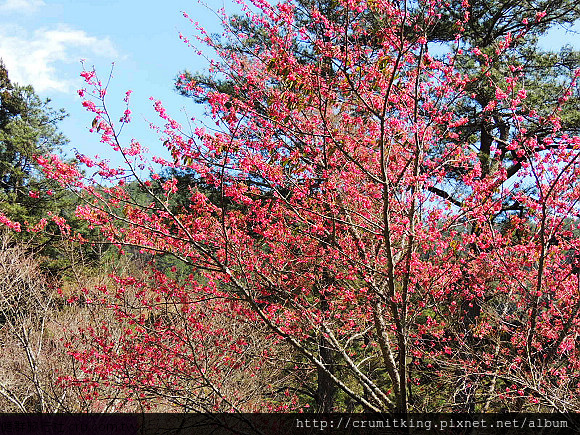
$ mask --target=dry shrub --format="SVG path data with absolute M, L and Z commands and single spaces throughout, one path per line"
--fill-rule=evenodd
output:
M 50 367 L 55 362 L 61 360 L 63 354 L 58 352 L 58 338 L 51 329 L 53 321 L 52 316 L 56 311 L 54 300 L 54 291 L 41 271 L 37 262 L 22 246 L 16 245 L 8 234 L 3 234 L 0 238 L 0 345 L 2 349 L 0 356 L 0 408 L 6 411 L 26 412 L 59 410 L 58 392 L 54 390 Z
M 98 319 L 88 306 L 73 298 L 63 297 L 61 288 L 40 269 L 40 261 L 22 245 L 17 244 L 7 232 L 0 235 L 0 408 L 5 412 L 87 412 L 95 410 L 94 404 L 86 398 L 84 388 L 62 384 L 58 378 L 81 373 L 77 363 L 64 346 L 69 339 L 70 331 L 76 329 L 77 325 L 91 325 Z
M 0 407 L 4 412 L 108 412 L 153 410 L 158 411 L 264 411 L 283 408 L 290 401 L 286 387 L 299 384 L 292 360 L 292 353 L 286 346 L 276 343 L 258 323 L 232 314 L 222 302 L 194 296 L 187 312 L 174 292 L 160 289 L 144 261 L 125 257 L 113 258 L 98 271 L 84 267 L 83 262 L 73 258 L 76 253 L 72 244 L 62 252 L 75 260 L 67 280 L 57 283 L 51 282 L 39 267 L 39 261 L 22 246 L 15 243 L 8 234 L 2 234 L 0 240 Z M 186 351 L 177 356 L 167 353 L 180 368 L 159 383 L 126 388 L 134 380 L 142 381 L 157 369 L 153 360 L 149 364 L 131 364 L 131 349 L 141 346 L 146 338 L 172 330 L 180 330 Z M 101 351 L 95 339 L 104 337 L 116 346 L 111 351 L 112 357 L 128 363 L 115 373 L 99 371 L 101 360 L 83 357 Z M 140 318 L 140 333 L 127 336 L 128 321 Z M 157 343 L 161 355 L 168 341 L 161 339 Z M 194 317 L 200 321 L 204 329 L 191 321 Z M 242 343 L 233 352 L 228 346 Z M 118 316 L 121 312 L 129 315 L 124 320 Z

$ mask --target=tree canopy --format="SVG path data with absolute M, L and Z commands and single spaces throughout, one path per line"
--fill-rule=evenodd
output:
M 63 110 L 55 111 L 49 107 L 50 100 L 42 101 L 30 86 L 20 86 L 10 81 L 5 66 L 0 63 L 0 202 L 2 210 L 8 216 L 21 222 L 33 217 L 38 218 L 46 212 L 46 204 L 51 201 L 50 196 L 45 193 L 55 187 L 55 183 L 45 178 L 35 161 L 34 156 L 55 152 L 66 144 L 68 140 L 57 130 L 57 125 L 66 115 Z
M 300 409 L 378 411 L 564 411 L 580 409 L 578 400 L 580 279 L 577 262 L 580 143 L 573 106 L 580 70 L 571 49 L 565 62 L 545 68 L 551 55 L 538 51 L 536 38 L 553 23 L 574 21 L 579 9 L 571 2 L 529 3 L 524 2 L 464 3 L 430 2 L 400 3 L 383 0 L 287 1 L 273 4 L 252 0 L 244 18 L 226 22 L 226 39 L 199 36 L 218 53 L 209 75 L 181 74 L 178 86 L 206 105 L 216 127 L 186 130 L 155 101 L 170 159 L 155 157 L 154 161 L 175 172 L 141 174 L 147 164 L 136 139 L 124 145 L 118 132 L 129 119 L 110 115 L 96 70 L 83 71 L 85 107 L 95 114 L 94 129 L 102 141 L 124 156 L 127 165 L 119 168 L 79 155 L 81 163 L 96 168 L 109 183 L 101 188 L 77 166 L 52 155 L 37 159 L 47 174 L 81 195 L 85 202 L 75 213 L 122 251 L 130 247 L 152 256 L 166 255 L 180 260 L 191 273 L 179 281 L 157 266 L 143 276 L 115 276 L 116 285 L 99 287 L 101 302 L 114 311 L 121 328 L 88 329 L 68 344 L 72 355 L 83 365 L 83 375 L 66 377 L 63 382 L 84 386 L 94 401 L 136 400 L 148 407 L 161 400 L 183 410 L 243 411 Z M 259 400 L 226 382 L 239 374 L 254 378 L 274 359 L 299 377 L 276 371 L 281 387 L 265 391 Z M 429 52 L 435 41 L 450 41 L 450 49 L 439 57 Z M 97 397 L 113 385 L 119 389 L 116 397 Z M 66 220 L 60 220 L 63 233 L 72 232 Z

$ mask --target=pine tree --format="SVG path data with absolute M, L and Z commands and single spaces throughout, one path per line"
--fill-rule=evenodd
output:
M 56 124 L 66 116 L 64 110 L 54 110 L 49 106 L 50 100 L 44 101 L 36 94 L 31 86 L 20 86 L 11 82 L 5 66 L 0 62 L 0 208 L 7 216 L 20 222 L 40 216 L 42 210 L 46 209 L 46 201 L 52 201 L 51 195 L 45 194 L 55 187 L 55 183 L 43 177 L 38 170 L 33 156 L 55 152 L 60 149 L 67 143 L 67 139 L 58 130 Z
M 50 100 L 42 100 L 35 92 L 32 86 L 21 86 L 10 81 L 5 65 L 0 60 L 0 213 L 21 228 L 17 241 L 26 244 L 31 252 L 38 254 L 43 258 L 42 265 L 46 270 L 57 274 L 70 267 L 71 261 L 63 255 L 58 226 L 46 215 L 49 210 L 57 216 L 69 218 L 72 225 L 85 225 L 74 219 L 74 212 L 77 199 L 69 192 L 61 188 L 58 182 L 46 177 L 40 169 L 34 157 L 61 152 L 69 140 L 59 131 L 57 126 L 67 115 L 63 109 L 55 110 L 50 107 Z M 83 256 L 87 259 L 96 260 L 95 255 L 89 247 L 85 245 Z M 28 231 L 38 225 L 46 231 Z M 86 227 L 83 233 L 88 234 Z

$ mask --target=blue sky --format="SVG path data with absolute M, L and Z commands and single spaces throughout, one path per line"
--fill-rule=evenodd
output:
M 119 117 L 123 111 L 122 100 L 126 90 L 132 90 L 131 103 L 133 122 L 124 133 L 125 145 L 133 136 L 156 153 L 161 149 L 155 134 L 149 130 L 148 121 L 158 121 L 148 97 L 161 99 L 168 111 L 181 122 L 192 116 L 202 117 L 203 109 L 173 92 L 173 80 L 180 69 L 203 70 L 208 64 L 178 38 L 179 31 L 190 37 L 198 32 L 180 12 L 186 12 L 211 32 L 220 31 L 219 19 L 205 5 L 195 0 L 122 0 L 0 0 L 0 57 L 4 60 L 12 80 L 21 84 L 32 84 L 41 97 L 51 99 L 54 108 L 65 108 L 70 115 L 59 127 L 70 140 L 70 147 L 88 155 L 114 156 L 88 129 L 93 117 L 84 111 L 76 91 L 82 86 L 80 59 L 86 59 L 87 68 L 94 65 L 101 78 L 106 78 L 114 61 L 114 76 L 108 94 L 108 101 L 114 115 Z M 544 47 L 556 49 L 568 42 L 580 48 L 579 35 L 567 33 L 561 29 L 555 29 L 543 42 Z M 206 0 L 211 9 L 223 8 L 232 13 L 239 10 L 232 0 Z M 179 113 L 184 107 L 188 113 Z
M 185 108 L 189 117 L 203 115 L 203 109 L 173 91 L 173 80 L 180 69 L 203 70 L 208 63 L 179 39 L 179 31 L 189 37 L 198 32 L 180 11 L 186 12 L 210 31 L 220 31 L 219 20 L 207 7 L 194 0 L 142 1 L 88 0 L 0 0 L 0 55 L 8 69 L 11 80 L 20 84 L 32 84 L 41 97 L 51 99 L 53 108 L 64 108 L 70 115 L 59 127 L 70 140 L 69 147 L 90 155 L 113 156 L 95 135 L 87 132 L 93 117 L 83 109 L 77 91 L 83 84 L 80 60 L 84 59 L 88 69 L 94 65 L 100 78 L 106 79 L 114 62 L 113 78 L 108 93 L 108 104 L 118 119 L 124 109 L 122 101 L 126 90 L 132 90 L 131 100 L 132 122 L 123 134 L 125 143 L 135 136 L 153 151 L 159 151 L 160 147 L 155 134 L 149 131 L 148 121 L 158 122 L 149 97 L 161 99 L 169 112 L 179 120 L 187 120 L 186 114 L 179 111 Z M 230 1 L 210 0 L 212 9 L 224 7 L 233 12 L 239 10 Z

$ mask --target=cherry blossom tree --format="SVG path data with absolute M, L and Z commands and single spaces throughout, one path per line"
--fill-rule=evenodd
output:
M 254 0 L 243 11 L 267 41 L 240 52 L 200 31 L 199 41 L 215 48 L 219 59 L 211 62 L 211 72 L 230 83 L 234 92 L 220 92 L 183 77 L 181 87 L 207 101 L 215 126 L 185 128 L 167 113 L 159 100 L 153 103 L 163 125 L 158 129 L 170 156 L 151 159 L 163 168 L 191 175 L 189 187 L 153 168 L 137 139 L 124 144 L 119 132 L 130 119 L 129 105 L 118 121 L 106 107 L 106 89 L 94 70 L 84 70 L 83 105 L 96 116 L 92 126 L 103 142 L 124 157 L 125 167 L 111 169 L 105 161 L 78 155 L 91 176 L 51 155 L 36 158 L 46 173 L 85 199 L 75 212 L 122 251 L 130 249 L 155 257 L 172 256 L 191 271 L 182 282 L 171 278 L 171 271 L 153 267 L 148 278 L 117 277 L 118 286 L 101 288 L 100 300 L 116 313 L 121 328 L 114 334 L 107 328 L 82 332 L 83 351 L 70 344 L 70 352 L 81 362 L 85 375 L 66 382 L 85 382 L 96 395 L 100 385 L 114 385 L 149 407 L 158 397 L 190 410 L 291 410 L 309 403 L 301 392 L 309 388 L 280 372 L 283 395 L 265 393 L 260 401 L 241 396 L 224 382 L 234 372 L 258 378 L 281 344 L 292 348 L 287 363 L 306 383 L 315 375 L 318 387 L 310 390 L 319 410 L 418 411 L 579 410 L 579 348 L 580 269 L 577 214 L 580 138 L 560 131 L 558 111 L 576 90 L 575 78 L 548 117 L 527 106 L 521 65 L 508 65 L 511 75 L 499 78 L 488 73 L 497 62 L 503 62 L 527 28 L 504 38 L 491 57 L 462 40 L 463 27 L 470 21 L 468 2 L 394 2 L 383 0 L 337 0 L 335 12 L 341 20 L 330 20 L 313 5 L 308 28 L 295 23 L 295 3 Z M 460 132 L 469 121 L 458 107 L 478 103 L 470 91 L 476 80 L 486 80 L 496 93 L 481 113 L 500 111 L 513 127 L 488 139 L 489 160 Z M 437 59 L 426 39 L 449 8 L 465 10 L 456 24 L 455 50 Z M 477 59 L 477 68 L 461 73 L 455 61 L 467 53 Z M 64 218 L 52 216 L 63 232 L 83 243 L 91 243 L 72 233 Z M 245 37 L 226 25 L 225 36 L 233 42 Z M 542 127 L 541 138 L 526 127 L 532 123 Z M 138 289 L 128 304 L 125 292 L 129 286 Z M 297 47 L 310 47 L 309 56 L 297 56 Z M 544 12 L 539 10 L 533 20 L 543 20 Z

